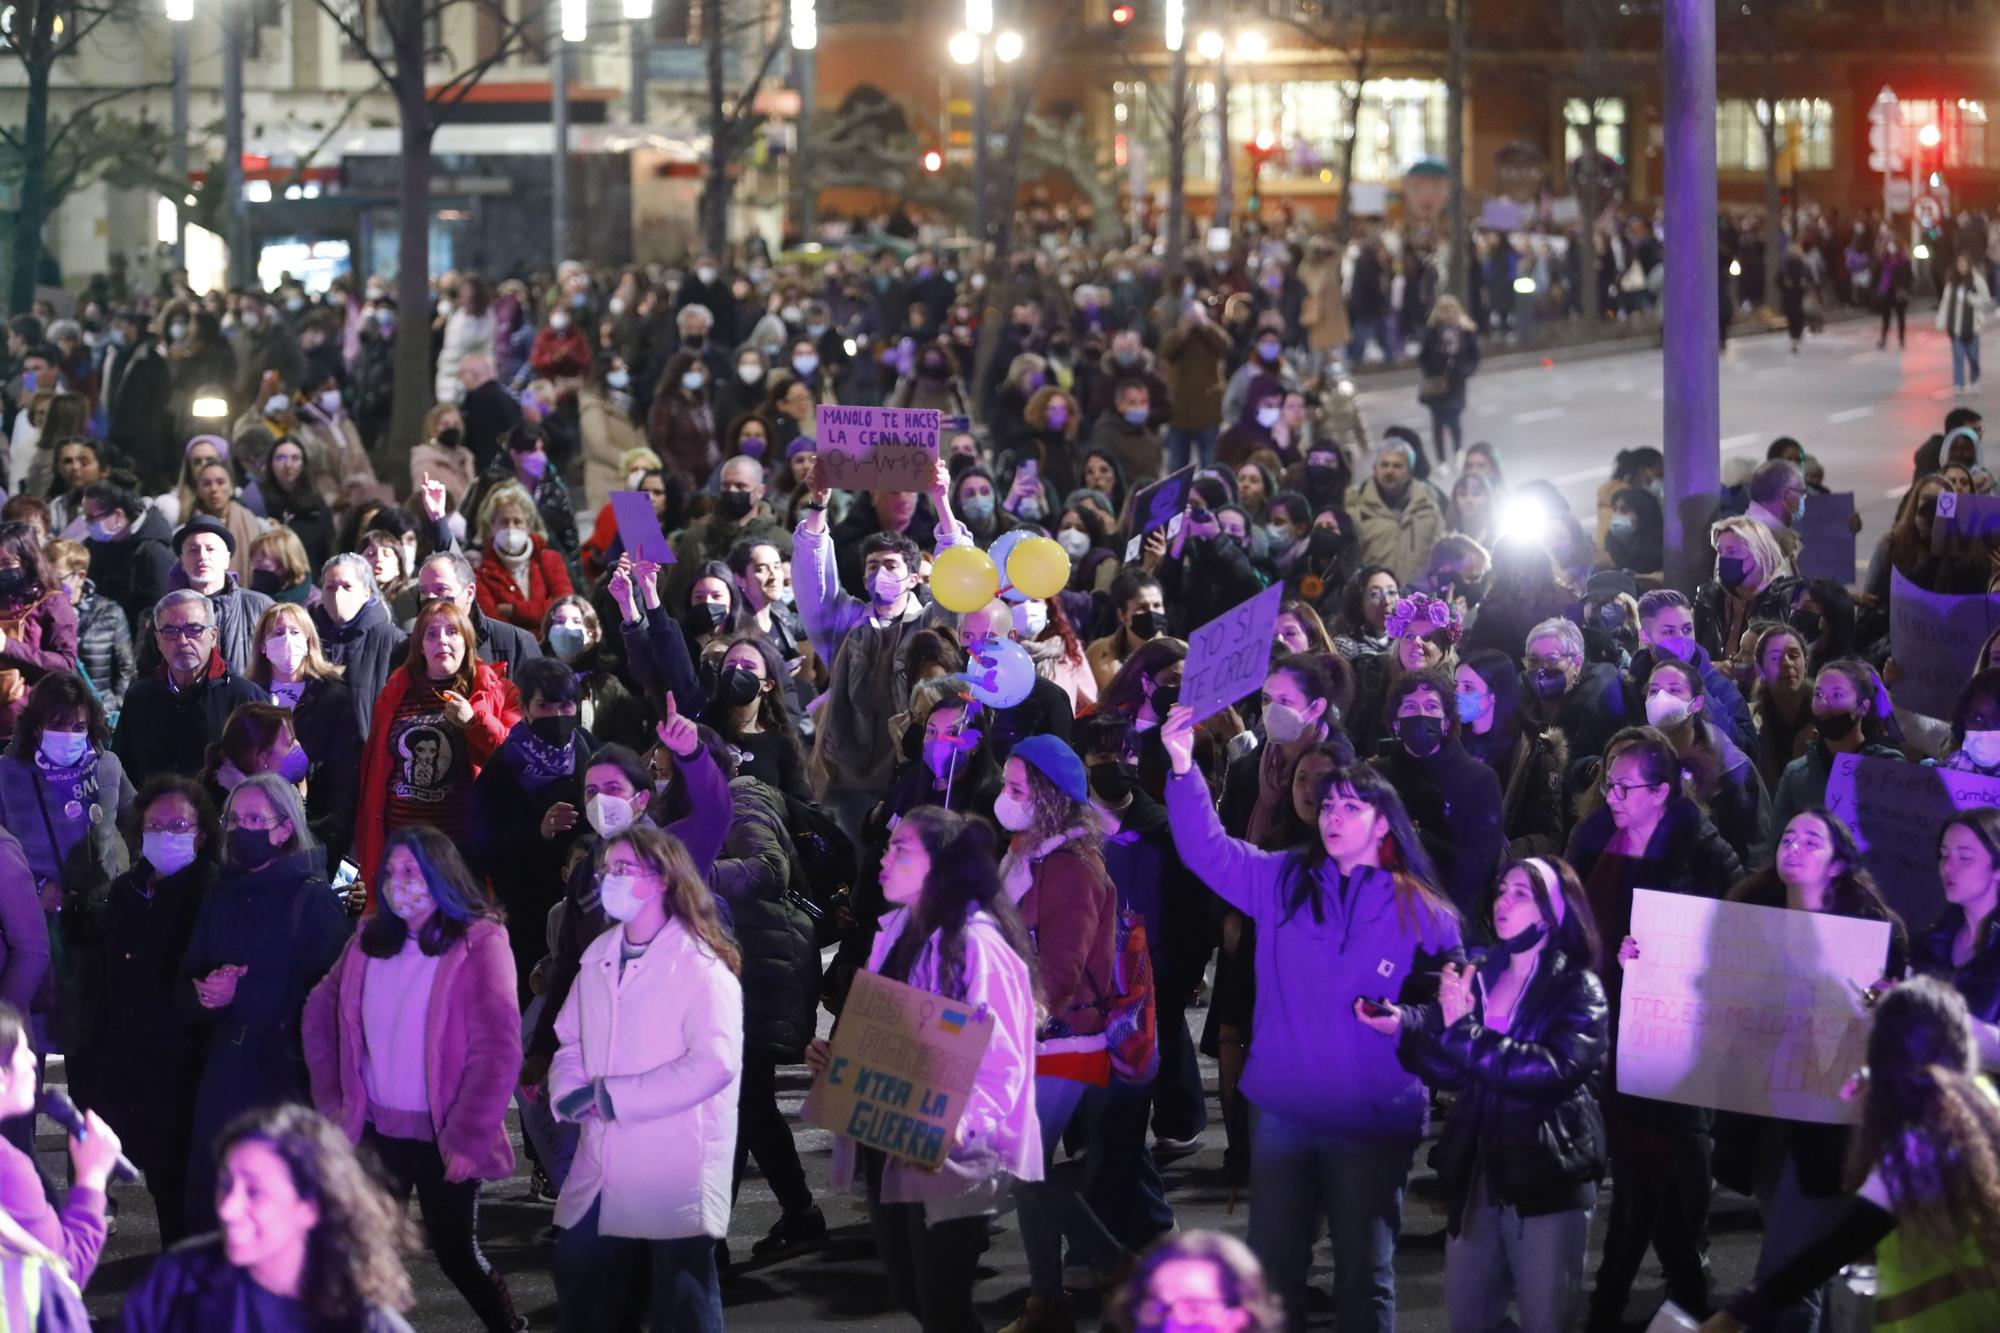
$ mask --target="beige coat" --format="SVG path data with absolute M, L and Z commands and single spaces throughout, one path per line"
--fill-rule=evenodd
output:
M 1309 345 L 1315 351 L 1336 351 L 1347 346 L 1351 333 L 1342 289 L 1340 256 L 1336 253 L 1310 254 L 1300 267 L 1299 274 L 1307 292 L 1301 310 L 1300 321 L 1309 338 Z
M 648 447 L 644 433 L 630 421 L 629 417 L 601 394 L 585 388 L 578 399 L 583 469 L 583 495 L 579 515 L 594 515 L 607 503 L 610 491 L 625 488 L 625 477 L 619 467 L 621 459 L 628 450 Z
M 1349 491 L 1347 508 L 1356 530 L 1358 563 L 1384 565 L 1394 572 L 1400 584 L 1407 584 L 1425 570 L 1432 545 L 1449 531 L 1435 492 L 1427 483 L 1412 480 L 1409 498 L 1400 511 L 1392 509 L 1382 500 L 1372 477 Z

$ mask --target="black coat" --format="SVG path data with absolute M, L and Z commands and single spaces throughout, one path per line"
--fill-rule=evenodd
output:
M 1511 855 L 1559 855 L 1567 842 L 1571 810 L 1563 788 L 1569 753 L 1566 738 L 1558 727 L 1536 727 L 1531 724 L 1494 732 L 1482 739 L 1461 731 L 1461 739 L 1472 756 L 1493 769 L 1502 786 L 1502 822 Z
M 219 655 L 212 659 L 211 673 L 178 692 L 169 684 L 164 666 L 134 681 L 126 694 L 111 745 L 136 787 L 155 774 L 172 771 L 192 776 L 203 771 L 208 746 L 218 741 L 230 713 L 240 704 L 270 701 L 264 689 L 222 667 Z
M 753 777 L 737 777 L 730 782 L 733 816 L 729 833 L 708 881 L 731 915 L 735 937 L 742 951 L 745 1052 L 778 1063 L 797 1062 L 814 1034 L 820 972 L 813 922 L 786 894 L 796 853 L 786 827 L 783 795 Z
M 391 673 L 406 661 L 407 636 L 391 622 L 385 604 L 374 597 L 347 624 L 335 626 L 324 604 L 311 607 L 310 614 L 321 641 L 322 653 L 329 661 L 342 666 L 363 741 L 367 738 L 372 721 L 374 703 Z
M 1399 744 L 1393 752 L 1369 761 L 1394 784 L 1452 902 L 1468 924 L 1482 919 L 1506 840 L 1502 816 L 1502 790 L 1495 772 L 1471 756 L 1457 739 L 1448 737 L 1433 755 L 1419 760 Z
M 362 748 L 354 690 L 343 680 L 315 680 L 308 682 L 294 711 L 294 735 L 311 761 L 306 807 L 311 830 L 325 848 L 328 867 L 336 867 L 353 846 Z
M 1594 973 L 1546 947 L 1505 1033 L 1484 1026 L 1483 988 L 1476 988 L 1473 1013 L 1446 1028 L 1436 1002 L 1405 1010 L 1406 1028 L 1398 1052 L 1403 1064 L 1433 1087 L 1460 1091 L 1430 1159 L 1449 1195 L 1449 1230 L 1456 1235 L 1479 1171 L 1487 1171 L 1488 1201 L 1513 1207 L 1524 1217 L 1582 1207 L 1606 1168 L 1608 1144 L 1597 1092 L 1609 1055 L 1610 1022 L 1605 990 Z M 1480 971 L 1489 986 L 1506 966 L 1506 953 L 1497 950 Z
M 170 485 L 180 463 L 169 407 L 172 388 L 168 364 L 150 335 L 142 335 L 140 341 L 116 362 L 111 380 L 103 386 L 103 399 L 108 415 L 107 441 L 128 459 L 145 486 L 154 487 Z
M 100 594 L 118 603 L 125 611 L 130 624 L 137 626 L 141 619 L 168 590 L 169 574 L 175 563 L 171 547 L 172 530 L 158 510 L 148 509 L 129 532 L 110 542 L 86 538 L 85 545 L 91 556 L 91 577 Z
M 1170 631 L 1183 638 L 1263 590 L 1265 583 L 1253 567 L 1246 552 L 1227 536 L 1187 539 L 1180 560 L 1168 559 L 1158 570 L 1169 613 Z
M 507 757 L 504 745 L 483 768 L 473 785 L 474 820 L 467 860 L 474 873 L 488 879 L 501 906 L 505 909 L 521 1000 L 525 1005 L 531 971 L 547 951 L 546 926 L 548 912 L 564 895 L 563 868 L 577 839 L 591 830 L 582 817 L 585 805 L 580 778 L 587 757 L 599 748 L 595 736 L 580 728 L 574 733 L 576 762 L 571 774 L 532 790 L 523 787 Z M 541 837 L 541 823 L 549 808 L 566 801 L 579 813 L 578 823 L 548 839 Z M 524 720 L 515 730 L 528 728 Z
M 472 453 L 476 464 L 483 473 L 501 452 L 505 436 L 522 421 L 519 405 L 497 381 L 491 380 L 466 394 L 460 406 L 464 427 L 464 443 Z
M 1952 964 L 1952 942 L 1965 923 L 1964 909 L 1950 904 L 1930 928 L 1914 938 L 1912 953 L 1913 970 L 1950 982 L 1962 994 L 1974 1019 L 1991 1024 L 2000 1022 L 2000 921 L 1987 920 L 1978 946 L 1969 962 L 1961 968 Z

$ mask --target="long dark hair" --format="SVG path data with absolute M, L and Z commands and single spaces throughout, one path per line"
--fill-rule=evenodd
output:
M 316 1206 L 320 1216 L 308 1239 L 299 1299 L 316 1320 L 339 1326 L 357 1326 L 372 1310 L 408 1310 L 415 1299 L 401 1256 L 418 1248 L 418 1234 L 401 1203 L 391 1198 L 363 1164 L 341 1130 L 317 1111 L 293 1103 L 247 1113 L 227 1127 L 216 1146 L 216 1162 L 226 1165 L 230 1152 L 246 1142 L 262 1143 L 285 1163 L 298 1196 Z
M 1799 809 L 1786 824 L 1806 816 L 1817 819 L 1825 829 L 1833 850 L 1833 859 L 1841 868 L 1829 885 L 1828 910 L 1836 915 L 1890 923 L 1892 935 L 1891 956 L 1904 957 L 1905 926 L 1899 916 L 1888 906 L 1865 863 L 1864 855 L 1849 825 L 1820 805 Z M 1727 900 L 1779 907 L 1787 906 L 1788 894 L 1776 866 L 1774 861 L 1728 889 Z M 1776 843 L 1782 844 L 1785 828 L 1776 829 Z
M 486 888 L 468 870 L 455 844 L 443 832 L 426 825 L 406 825 L 395 830 L 386 839 L 379 868 L 370 882 L 378 886 L 386 883 L 388 858 L 399 848 L 407 848 L 419 867 L 436 908 L 419 932 L 418 943 L 424 955 L 440 956 L 478 920 L 505 921 L 505 915 Z M 378 891 L 374 906 L 362 923 L 359 940 L 362 952 L 372 958 L 391 958 L 401 951 L 409 932 L 408 924 L 389 908 L 384 897 Z
M 1422 928 L 1416 908 L 1433 918 L 1457 919 L 1456 910 L 1436 888 L 1440 879 L 1391 781 L 1372 765 L 1359 763 L 1332 770 L 1319 786 L 1318 801 L 1322 804 L 1331 795 L 1351 797 L 1369 804 L 1388 826 L 1381 845 L 1380 867 L 1392 874 L 1396 882 L 1398 921 L 1400 929 Z M 1285 910 L 1280 924 L 1288 923 L 1303 906 L 1311 905 L 1315 921 L 1324 921 L 1324 905 L 1319 892 L 1318 873 L 1329 858 L 1316 828 L 1313 837 L 1290 854 L 1283 875 Z
M 1366 592 L 1369 582 L 1379 574 L 1388 574 L 1396 582 L 1399 596 L 1404 583 L 1393 569 L 1385 565 L 1371 564 L 1358 569 L 1348 580 L 1341 597 L 1341 616 L 1336 632 L 1358 637 L 1369 632 L 1366 615 Z
M 0 522 L 0 556 L 11 556 L 18 562 L 30 581 L 29 600 L 39 599 L 57 586 L 53 577 L 45 559 L 33 525 L 23 521 Z
M 691 646 L 696 637 L 705 632 L 693 619 L 692 612 L 695 585 L 706 578 L 719 581 L 726 590 L 728 614 L 712 634 L 732 639 L 755 629 L 755 623 L 745 605 L 741 591 L 733 572 L 724 561 L 713 560 L 704 564 L 690 577 L 681 612 Z
M 984 821 L 932 806 L 922 806 L 905 813 L 899 827 L 914 827 L 929 860 L 930 872 L 901 934 L 878 968 L 878 974 L 904 983 L 934 933 L 940 937 L 937 975 L 940 995 L 961 1001 L 966 995 L 964 931 L 972 913 L 983 911 L 991 918 L 1010 947 L 1034 971 L 1026 929 L 999 879 L 994 836 Z
M 72 671 L 51 671 L 35 684 L 19 717 L 8 750 L 10 756 L 29 765 L 33 765 L 41 737 L 50 717 L 59 710 L 74 710 L 82 716 L 92 749 L 100 754 L 107 748 L 110 735 L 103 706 L 98 697 L 81 676 Z
M 1520 731 L 1521 673 L 1514 659 L 1496 649 L 1480 649 L 1464 657 L 1459 665 L 1474 672 L 1486 687 L 1494 701 L 1494 725 L 1485 737 L 1477 736 L 1468 725 L 1460 728 L 1460 740 L 1470 754 L 1497 770 L 1506 761 Z
M 1501 866 L 1485 915 L 1485 926 L 1495 939 L 1492 907 L 1500 884 L 1512 870 L 1521 869 L 1529 883 L 1544 923 L 1549 924 L 1547 948 L 1563 955 L 1571 965 L 1597 971 L 1601 964 L 1601 939 L 1583 887 L 1574 869 L 1561 857 L 1512 858 Z M 1562 901 L 1562 920 L 1557 924 L 1556 906 L 1541 872 L 1542 867 L 1553 873 Z
M 1878 1171 L 1900 1233 L 1934 1258 L 1949 1258 L 1967 1238 L 2000 1236 L 2000 1106 L 1978 1078 L 1971 1020 L 1964 998 L 1949 983 L 1922 976 L 1892 989 L 1877 1005 L 1868 1044 L 1868 1074 L 1859 1127 L 1852 1137 L 1847 1170 L 1850 1188 L 1857 1188 L 1870 1174 Z
M 773 733 L 798 746 L 798 734 L 787 699 L 787 688 L 791 675 L 776 649 L 763 634 L 753 631 L 736 634 L 730 638 L 719 661 L 725 662 L 730 653 L 741 647 L 748 647 L 758 654 L 763 664 L 766 679 L 773 687 L 761 693 L 758 703 L 758 721 L 765 731 Z M 712 693 L 700 721 L 727 737 L 732 736 L 731 707 L 718 691 Z

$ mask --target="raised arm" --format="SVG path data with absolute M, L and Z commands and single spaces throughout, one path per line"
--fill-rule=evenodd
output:
M 1194 723 L 1191 709 L 1176 704 L 1161 731 L 1173 773 L 1167 785 L 1167 803 L 1176 850 L 1187 867 L 1227 903 L 1256 920 L 1271 915 L 1276 905 L 1276 887 L 1284 871 L 1285 854 L 1266 852 L 1224 833 L 1206 783 L 1192 765 Z

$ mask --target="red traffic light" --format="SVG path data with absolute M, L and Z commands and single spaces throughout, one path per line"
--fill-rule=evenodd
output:
M 1117 3 L 1110 8 L 1109 15 L 1110 22 L 1115 26 L 1124 26 L 1132 22 L 1136 15 L 1136 7 L 1130 3 Z
M 933 149 L 925 152 L 922 159 L 922 164 L 925 171 L 934 174 L 940 171 L 943 165 L 943 157 L 939 151 Z

